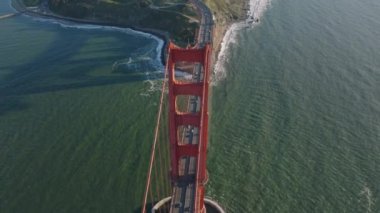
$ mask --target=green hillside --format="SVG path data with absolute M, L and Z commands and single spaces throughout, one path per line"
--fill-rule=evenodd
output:
M 178 44 L 184 46 L 193 43 L 196 34 L 196 30 L 199 26 L 199 18 L 196 13 L 195 9 L 187 0 L 23 0 L 26 6 L 35 6 L 43 4 L 46 1 L 50 10 L 60 15 L 76 18 L 105 21 L 124 26 L 130 26 L 157 29 L 169 33 L 171 39 Z M 244 8 L 245 0 L 205 0 L 205 2 L 212 10 L 218 24 L 222 24 L 231 22 L 240 18 L 244 15 Z
M 187 3 L 185 0 L 49 0 L 49 8 L 54 12 L 61 15 L 77 18 L 84 18 L 88 19 L 108 21 L 116 24 L 148 28 L 152 28 L 168 32 L 173 40 L 183 45 L 193 42 L 194 36 L 198 27 L 198 18 L 192 5 Z

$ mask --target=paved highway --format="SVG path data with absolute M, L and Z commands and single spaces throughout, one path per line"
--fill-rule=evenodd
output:
M 202 18 L 201 19 L 200 29 L 199 30 L 197 44 L 199 47 L 203 47 L 204 45 L 208 43 L 212 43 L 212 38 L 213 22 L 213 18 L 212 14 L 210 10 L 203 2 L 204 1 L 196 0 L 190 0 L 191 3 L 197 7 L 198 13 L 200 13 Z
M 180 172 L 180 181 L 177 181 L 173 189 L 171 208 L 171 213 L 187 213 L 194 212 L 195 189 L 197 164 L 196 158 L 192 157 L 187 157 L 179 162 Z M 200 0 L 189 0 L 194 5 L 195 5 L 201 17 L 200 27 L 198 33 L 196 48 L 202 48 L 208 43 L 212 44 L 213 21 L 212 14 L 209 8 Z M 183 144 L 198 144 L 199 140 L 199 130 L 197 127 L 189 126 L 183 130 L 184 135 L 183 138 Z M 203 79 L 203 67 L 199 64 L 195 64 L 192 79 L 193 82 L 201 82 Z M 195 113 L 199 112 L 200 108 L 200 97 L 192 96 L 194 97 L 190 97 L 190 106 L 189 108 L 190 112 Z

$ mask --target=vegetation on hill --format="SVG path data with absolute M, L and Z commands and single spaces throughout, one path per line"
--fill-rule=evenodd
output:
M 248 0 L 204 0 L 205 3 L 211 10 L 218 23 L 222 22 L 223 23 L 227 22 L 236 21 L 245 17 L 246 13 L 246 8 Z
M 178 43 L 184 45 L 194 42 L 195 33 L 198 26 L 198 18 L 194 7 L 185 0 L 48 0 L 49 8 L 54 12 L 61 15 L 76 18 L 81 18 L 93 20 L 99 20 L 111 22 L 115 24 L 147 28 L 152 28 L 164 31 L 169 32 L 171 38 Z M 24 0 L 27 1 L 34 1 L 32 0 Z
M 186 0 L 22 0 L 26 6 L 36 6 L 46 2 L 50 10 L 57 14 L 69 17 L 93 20 L 98 20 L 105 21 L 125 26 L 132 26 L 146 28 L 151 28 L 167 32 L 169 33 L 171 39 L 179 45 L 184 46 L 195 42 L 196 31 L 199 26 L 199 18 L 194 7 Z M 240 19 L 244 16 L 244 5 L 247 0 L 204 0 L 213 12 L 214 17 L 216 18 L 217 24 L 223 24 Z
M 41 0 L 23 0 L 23 3 L 26 4 L 24 5 L 29 7 L 30 6 L 36 6 L 40 4 L 41 2 Z

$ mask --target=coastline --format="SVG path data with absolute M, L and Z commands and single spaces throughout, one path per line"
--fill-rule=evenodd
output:
M 23 14 L 30 16 L 39 18 L 54 19 L 62 21 L 66 21 L 75 23 L 80 24 L 86 24 L 107 27 L 114 27 L 132 30 L 137 33 L 148 34 L 155 37 L 163 42 L 162 47 L 160 51 L 160 61 L 162 65 L 166 65 L 166 52 L 169 41 L 169 36 L 167 32 L 161 31 L 156 29 L 148 28 L 143 28 L 129 25 L 117 24 L 110 22 L 99 20 L 80 19 L 62 16 L 55 14 L 52 12 L 44 12 L 46 13 L 31 10 L 22 3 L 22 0 L 11 0 L 11 5 L 13 9 L 15 9 L 18 13 Z
M 215 56 L 215 62 L 213 65 L 212 85 L 216 85 L 218 81 L 225 79 L 227 76 L 227 72 L 225 69 L 225 64 L 229 58 L 229 50 L 230 46 L 238 41 L 236 39 L 239 31 L 246 28 L 251 28 L 255 27 L 260 24 L 260 19 L 264 13 L 267 9 L 271 2 L 271 0 L 246 0 L 246 4 L 247 9 L 246 18 L 242 19 L 232 22 L 227 22 L 227 27 L 224 28 L 223 35 L 222 39 L 218 43 L 218 48 L 216 51 L 217 56 Z
M 252 17 L 257 18 L 262 15 L 265 8 L 258 8 L 259 6 L 263 7 L 263 5 L 259 5 L 261 1 L 255 0 L 245 0 L 248 7 L 247 14 L 241 15 L 244 17 L 234 21 L 226 19 L 222 21 L 215 21 L 214 28 L 212 59 L 211 69 L 213 70 L 212 77 L 212 82 L 218 81 L 224 78 L 226 74 L 224 68 L 224 64 L 228 59 L 228 51 L 230 44 L 234 42 L 238 31 L 243 28 L 256 25 L 256 23 L 247 23 Z M 138 33 L 145 33 L 154 36 L 162 41 L 163 43 L 160 53 L 160 63 L 165 66 L 166 60 L 167 48 L 170 40 L 168 32 L 163 31 L 151 28 L 144 28 L 123 24 L 118 24 L 107 21 L 100 20 L 82 19 L 63 16 L 54 13 L 48 10 L 41 8 L 34 8 L 32 9 L 25 6 L 21 0 L 11 0 L 10 3 L 12 7 L 19 13 L 28 15 L 34 17 L 65 21 L 81 24 L 88 24 L 98 26 L 111 27 L 115 27 L 123 29 L 129 29 Z M 268 0 L 263 3 L 267 4 L 271 1 Z

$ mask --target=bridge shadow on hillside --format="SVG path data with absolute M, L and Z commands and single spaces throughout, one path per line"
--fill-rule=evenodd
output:
M 8 74 L 0 81 L 0 116 L 12 111 L 18 111 L 28 108 L 29 104 L 23 100 L 23 96 L 32 94 L 52 92 L 76 89 L 128 83 L 147 80 L 147 76 L 145 72 L 131 71 L 130 70 L 124 71 L 112 71 L 112 61 L 121 60 L 120 56 L 127 57 L 136 50 L 127 45 L 128 42 L 120 42 L 118 47 L 114 48 L 106 47 L 98 48 L 81 55 L 90 58 L 80 59 L 74 59 L 90 39 L 95 37 L 91 33 L 74 36 L 74 40 L 70 34 L 74 31 L 68 30 L 69 31 L 58 32 L 57 35 L 47 48 L 40 54 L 35 57 L 30 62 L 13 67 L 0 67 L 0 69 L 8 69 L 12 72 Z M 92 72 L 101 66 L 109 66 L 110 70 L 100 75 L 94 75 Z M 114 33 L 113 36 L 120 40 L 125 40 L 127 36 L 122 33 Z M 158 73 L 149 74 L 149 79 L 155 79 L 162 78 L 162 73 Z M 98 55 L 111 50 L 113 49 L 112 55 L 103 57 Z M 65 47 L 64 52 L 57 48 L 57 43 L 60 43 L 59 47 Z M 64 68 L 59 66 L 65 65 Z

